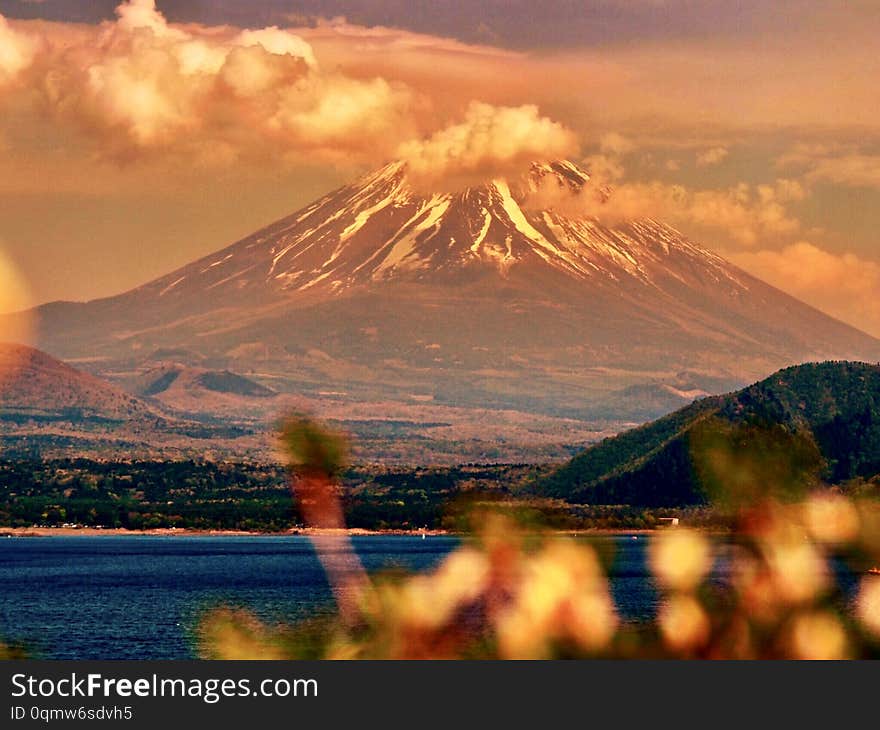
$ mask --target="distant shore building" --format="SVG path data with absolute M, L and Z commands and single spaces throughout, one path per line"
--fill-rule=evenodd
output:
M 679 517 L 661 517 L 656 519 L 661 526 L 675 527 L 679 526 Z

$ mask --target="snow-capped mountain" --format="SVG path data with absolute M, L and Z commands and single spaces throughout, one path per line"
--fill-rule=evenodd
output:
M 578 191 L 591 184 L 588 174 L 570 161 L 535 164 L 519 179 L 494 181 L 454 193 L 419 194 L 408 182 L 404 163 L 395 162 L 329 194 L 293 214 L 216 253 L 125 294 L 84 304 L 56 303 L 38 308 L 39 346 L 60 357 L 93 358 L 109 371 L 147 361 L 156 350 L 188 351 L 205 366 L 255 374 L 274 389 L 360 399 L 403 400 L 625 417 L 627 399 L 615 396 L 642 382 L 658 386 L 684 369 L 692 374 L 685 392 L 700 392 L 709 383 L 751 381 L 783 366 L 812 359 L 880 359 L 880 342 L 753 278 L 659 220 L 640 220 L 613 225 L 534 206 L 535 190 Z
M 236 296 L 237 292 L 254 290 L 294 295 L 311 291 L 337 295 L 361 287 L 374 288 L 396 282 L 455 282 L 489 275 L 507 279 L 538 270 L 588 285 L 605 282 L 638 283 L 651 289 L 653 277 L 668 274 L 681 279 L 682 265 L 689 264 L 717 283 L 747 288 L 721 259 L 684 239 L 676 230 L 649 219 L 610 229 L 588 218 L 574 219 L 547 210 L 533 211 L 523 204 L 529 193 L 548 184 L 576 191 L 590 183 L 588 174 L 569 161 L 548 164 L 534 164 L 524 179 L 511 183 L 500 179 L 461 192 L 417 195 L 408 184 L 404 162 L 392 163 L 352 185 L 331 193 L 288 218 L 218 253 L 147 285 L 143 290 L 162 298 L 186 297 L 192 290 Z

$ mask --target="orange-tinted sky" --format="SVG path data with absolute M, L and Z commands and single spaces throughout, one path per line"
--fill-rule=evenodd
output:
M 835 315 L 880 336 L 880 83 L 880 5 L 870 0 L 835 3 L 804 0 L 722 2 L 715 0 L 604 0 L 581 2 L 300 2 L 296 14 L 281 0 L 178 2 L 73 0 L 0 0 L 0 247 L 28 283 L 33 301 L 94 298 L 128 289 L 231 242 L 368 168 L 400 155 L 429 160 L 427 179 L 497 173 L 543 151 L 578 159 L 617 191 L 614 206 L 601 214 L 662 216 L 750 271 Z

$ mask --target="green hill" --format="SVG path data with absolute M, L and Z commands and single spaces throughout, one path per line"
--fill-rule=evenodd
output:
M 741 496 L 772 488 L 798 489 L 820 479 L 836 483 L 857 477 L 869 477 L 880 472 L 880 365 L 838 361 L 789 367 L 747 388 L 727 395 L 705 398 L 656 421 L 605 440 L 589 448 L 534 486 L 537 493 L 583 503 L 670 506 L 701 503 L 732 490 Z

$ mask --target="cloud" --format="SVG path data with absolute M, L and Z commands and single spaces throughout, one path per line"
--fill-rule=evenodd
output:
M 806 179 L 811 182 L 819 181 L 854 187 L 876 188 L 880 190 L 880 156 L 876 155 L 856 154 L 847 154 L 837 157 L 828 157 L 817 160 L 806 174 Z
M 340 75 L 310 76 L 280 93 L 276 111 L 268 121 L 270 127 L 278 131 L 286 141 L 302 149 L 322 149 L 329 157 L 333 151 L 343 156 L 359 152 L 384 159 L 390 154 L 395 138 L 412 132 L 409 114 L 413 96 L 406 87 L 388 82 L 381 78 L 360 81 Z
M 539 113 L 536 105 L 496 105 L 475 101 L 465 108 L 460 99 L 446 107 L 436 105 L 432 89 L 422 91 L 401 78 L 374 73 L 368 64 L 347 63 L 343 69 L 331 51 L 328 64 L 320 64 L 312 43 L 300 33 L 274 26 L 258 29 L 170 24 L 151 0 L 126 0 L 116 8 L 117 20 L 90 27 L 40 23 L 26 25 L 40 42 L 3 24 L 0 31 L 16 41 L 7 47 L 26 49 L 2 62 L 19 75 L 29 70 L 30 93 L 17 100 L 42 96 L 31 112 L 47 111 L 54 124 L 75 128 L 93 142 L 100 156 L 126 163 L 157 156 L 198 165 L 229 165 L 247 158 L 277 163 L 328 162 L 344 166 L 375 165 L 400 154 L 408 158 L 414 180 L 498 175 L 532 160 L 565 156 L 578 148 L 574 133 Z M 301 30 L 339 41 L 367 57 L 378 47 L 406 58 L 440 56 L 461 60 L 508 59 L 516 55 L 429 36 L 379 28 L 364 29 L 337 20 Z M 603 142 L 618 149 L 627 142 L 618 135 Z M 438 120 L 460 119 L 464 119 L 438 130 Z
M 609 226 L 641 218 L 655 218 L 691 228 L 695 234 L 722 234 L 723 240 L 747 246 L 755 246 L 769 238 L 787 237 L 798 233 L 802 225 L 788 210 L 788 204 L 806 199 L 808 192 L 797 180 L 781 178 L 771 184 L 753 185 L 741 183 L 725 189 L 700 189 L 659 181 L 629 181 L 621 156 L 613 154 L 596 154 L 585 158 L 584 164 L 590 175 L 590 183 L 577 192 L 551 183 L 531 192 L 524 204 L 529 208 L 552 209 L 569 216 L 592 216 Z M 635 148 L 627 145 L 627 151 Z
M 862 150 L 857 143 L 797 143 L 774 161 L 779 169 L 797 169 L 808 184 L 819 182 L 830 183 L 843 186 L 880 189 L 880 155 Z
M 696 159 L 696 163 L 699 167 L 716 165 L 720 163 L 730 154 L 726 147 L 713 147 L 697 155 Z
M 846 12 L 817 7 L 786 19 L 785 31 L 762 36 L 758 28 L 741 28 L 742 33 L 731 33 L 733 26 L 713 26 L 712 32 L 666 38 L 650 37 L 645 28 L 630 28 L 641 36 L 639 43 L 616 43 L 609 37 L 600 43 L 552 44 L 532 54 L 478 46 L 397 29 L 376 27 L 365 28 L 344 22 L 325 22 L 297 31 L 325 57 L 350 74 L 368 70 L 387 79 L 395 78 L 438 95 L 480 99 L 500 106 L 534 102 L 573 127 L 594 132 L 612 128 L 631 136 L 649 134 L 675 141 L 685 134 L 693 136 L 728 137 L 771 129 L 845 129 L 880 130 L 876 107 L 876 79 L 880 73 L 880 55 L 873 53 L 878 29 L 876 12 L 847 7 Z M 704 146 L 727 146 L 727 139 Z M 834 49 L 817 55 L 816 48 Z
M 611 155 L 621 156 L 627 154 L 636 148 L 636 144 L 630 139 L 617 132 L 607 132 L 600 136 L 599 143 L 600 152 Z
M 880 279 L 880 264 L 849 253 L 836 254 L 805 241 L 800 241 L 778 250 L 739 251 L 726 254 L 733 262 L 771 284 L 815 306 L 876 336 L 880 337 Z
M 238 42 L 245 47 L 260 46 L 271 54 L 280 55 L 287 55 L 302 58 L 310 68 L 317 68 L 317 61 L 311 46 L 303 39 L 289 32 L 279 29 L 276 25 L 258 30 L 244 30 L 238 37 Z
M 156 36 L 162 38 L 172 38 L 178 40 L 183 40 L 187 38 L 187 34 L 183 31 L 171 28 L 162 14 L 156 9 L 155 0 L 126 0 L 116 8 L 116 13 L 119 18 L 118 24 L 121 29 L 128 31 L 133 31 L 144 28 L 148 29 Z
M 560 124 L 540 114 L 537 106 L 501 107 L 479 102 L 471 102 L 462 121 L 451 125 L 424 139 L 405 142 L 398 149 L 398 156 L 407 162 L 410 177 L 416 185 L 423 183 L 434 183 L 439 179 L 458 185 L 469 179 L 483 180 L 513 172 L 521 172 L 532 161 L 565 158 L 577 150 L 578 144 L 574 134 Z
M 38 51 L 39 45 L 35 40 L 28 35 L 18 32 L 11 28 L 4 17 L 0 14 L 0 87 L 15 80 L 21 72 L 31 65 Z
M 829 35 L 814 28 L 794 28 L 783 42 L 758 46 L 727 37 L 711 42 L 679 37 L 674 43 L 626 44 L 520 52 L 393 28 L 358 26 L 343 19 L 293 18 L 309 27 L 248 29 L 169 23 L 151 0 L 129 0 L 119 5 L 117 22 L 80 26 L 23 21 L 10 22 L 18 37 L 42 42 L 28 82 L 34 94 L 49 89 L 47 106 L 54 115 L 88 131 L 100 152 L 128 161 L 149 154 L 169 153 L 179 160 L 215 158 L 232 161 L 251 154 L 258 160 L 293 160 L 314 155 L 323 160 L 344 157 L 358 164 L 378 163 L 409 137 L 425 138 L 449 121 L 459 119 L 474 98 L 500 108 L 534 104 L 584 138 L 600 139 L 597 151 L 609 163 L 647 135 L 673 146 L 686 136 L 702 145 L 707 164 L 737 139 L 735 130 L 860 123 L 878 129 L 869 81 L 878 61 L 866 57 L 862 45 L 852 42 L 816 69 L 815 40 Z M 343 156 L 329 144 L 341 136 L 326 133 L 313 141 L 305 133 L 337 103 L 349 119 L 369 122 L 360 141 L 347 139 Z M 366 102 L 370 111 L 355 115 L 353 105 Z M 834 17 L 833 33 L 843 34 L 842 20 Z M 127 84 L 138 104 L 125 104 Z M 858 38 L 860 25 L 845 30 Z M 809 91 L 799 80 L 810 78 Z
M 742 130 L 865 125 L 865 129 L 879 130 L 872 88 L 880 62 L 868 52 L 877 29 L 861 13 L 816 13 L 768 42 L 722 33 L 718 36 L 651 37 L 650 42 L 552 47 L 530 54 L 381 26 L 362 27 L 346 21 L 290 16 L 294 22 L 307 22 L 309 27 L 242 30 L 226 26 L 178 25 L 167 21 L 150 0 L 130 0 L 120 5 L 117 23 L 80 27 L 74 50 L 61 38 L 60 24 L 16 22 L 6 25 L 29 30 L 18 37 L 42 37 L 54 50 L 39 55 L 32 91 L 49 87 L 62 98 L 50 106 L 97 135 L 120 132 L 128 136 L 106 142 L 119 157 L 174 147 L 173 154 L 184 155 L 189 148 L 223 147 L 241 153 L 260 151 L 266 159 L 284 159 L 272 145 L 303 145 L 302 123 L 278 124 L 281 119 L 299 118 L 310 103 L 318 119 L 322 98 L 304 98 L 294 105 L 286 94 L 282 111 L 277 98 L 296 76 L 284 59 L 299 59 L 310 82 L 301 84 L 302 94 L 341 91 L 343 83 L 317 83 L 313 77 L 339 76 L 352 82 L 344 86 L 365 100 L 371 87 L 384 99 L 380 137 L 364 136 L 363 145 L 349 144 L 347 154 L 371 164 L 412 134 L 422 137 L 436 132 L 439 123 L 458 118 L 472 98 L 501 107 L 533 103 L 584 137 L 597 137 L 613 127 L 624 140 L 650 134 L 673 145 L 684 136 L 701 139 L 708 159 L 718 156 Z M 107 69 L 99 101 L 78 92 L 78 67 L 124 65 L 100 56 L 124 54 L 129 37 L 139 38 L 131 52 L 169 55 L 166 71 L 136 88 L 147 106 L 141 123 L 114 98 L 113 87 L 132 76 L 123 68 Z M 304 145 L 301 154 L 333 154 L 325 145 Z M 239 52 L 256 44 L 270 55 L 265 59 Z M 834 53 L 816 57 L 820 42 L 834 44 Z M 620 147 L 598 151 L 606 156 L 622 153 Z M 390 132 L 400 120 L 407 122 L 397 135 Z M 0 53 L 13 45 L 0 42 Z M 133 61 L 131 72 L 144 67 Z
M 378 162 L 391 153 L 405 136 L 417 133 L 413 115 L 423 102 L 404 83 L 379 77 L 321 70 L 311 44 L 294 32 L 273 26 L 260 29 L 171 25 L 157 9 L 154 0 L 126 0 L 116 8 L 117 20 L 90 27 L 41 23 L 23 24 L 30 32 L 15 31 L 0 15 L 0 80 L 27 75 L 29 88 L 22 93 L 11 91 L 0 101 L 21 106 L 30 99 L 42 97 L 30 110 L 34 116 L 46 111 L 54 124 L 73 126 L 93 141 L 100 155 L 128 162 L 146 156 L 164 155 L 201 164 L 230 164 L 243 156 L 277 160 L 308 155 L 313 163 L 319 159 Z

